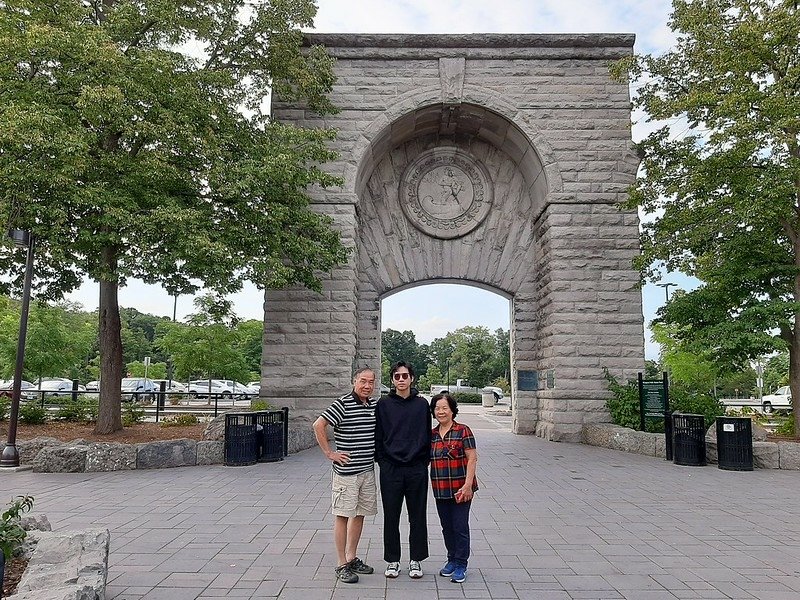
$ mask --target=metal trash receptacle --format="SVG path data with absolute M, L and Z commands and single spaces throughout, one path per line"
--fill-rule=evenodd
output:
M 224 465 L 229 466 L 243 466 L 256 464 L 258 457 L 258 447 L 257 428 L 253 412 L 245 413 L 226 413 L 225 418 Z
M 283 460 L 284 454 L 284 411 L 277 410 L 271 411 L 258 411 L 254 412 L 256 425 L 258 430 L 258 462 L 271 462 Z
M 749 417 L 717 417 L 716 424 L 718 464 L 719 469 L 728 470 L 753 471 L 752 421 Z
M 673 452 L 673 460 L 674 464 L 686 466 L 706 466 L 706 458 L 705 428 L 703 415 L 673 413 L 672 418 Z

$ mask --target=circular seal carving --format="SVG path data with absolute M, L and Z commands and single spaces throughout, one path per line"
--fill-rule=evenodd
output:
M 466 153 L 454 148 L 437 148 L 420 154 L 406 169 L 401 179 L 400 194 L 401 207 L 406 216 L 416 228 L 431 236 L 442 239 L 451 239 L 463 236 L 475 229 L 487 216 L 491 208 L 493 197 L 493 185 L 485 167 Z

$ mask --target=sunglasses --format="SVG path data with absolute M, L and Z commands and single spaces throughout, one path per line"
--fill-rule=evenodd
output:
M 407 373 L 396 373 L 393 375 L 393 379 L 398 380 L 404 380 L 409 378 L 411 374 Z

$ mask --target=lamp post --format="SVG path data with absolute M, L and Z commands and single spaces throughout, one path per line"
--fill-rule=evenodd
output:
M 665 282 L 667 283 L 660 283 L 656 284 L 657 286 L 662 287 L 665 289 L 666 302 L 668 303 L 669 301 L 669 288 L 673 286 L 677 288 L 677 284 L 669 282 Z
M 17 247 L 27 247 L 26 267 L 24 278 L 22 301 L 15 369 L 12 392 L 12 399 L 7 442 L 0 458 L 0 468 L 14 468 L 19 467 L 19 455 L 16 445 L 16 439 L 20 400 L 28 317 L 33 269 L 34 239 L 30 233 L 24 230 L 12 229 L 7 232 L 9 237 Z

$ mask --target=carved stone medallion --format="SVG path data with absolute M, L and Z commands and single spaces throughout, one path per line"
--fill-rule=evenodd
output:
M 436 148 L 422 154 L 408 166 L 401 179 L 400 202 L 406 216 L 416 228 L 431 236 L 442 239 L 451 239 L 463 236 L 475 229 L 487 216 L 491 208 L 493 197 L 493 187 L 489 174 L 483 166 L 468 154 L 454 148 Z

